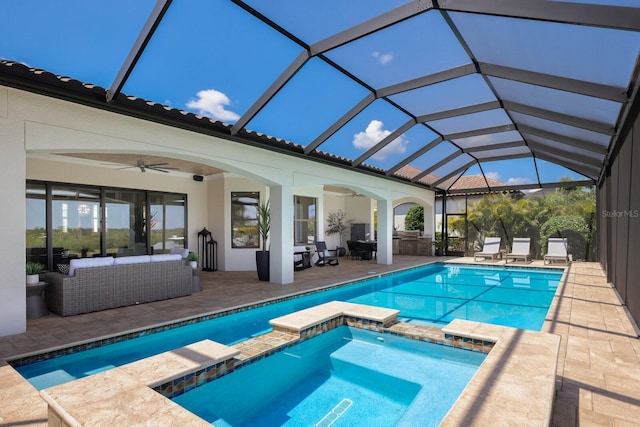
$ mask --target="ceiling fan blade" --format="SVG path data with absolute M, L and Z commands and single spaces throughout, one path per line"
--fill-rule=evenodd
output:
M 156 163 L 144 165 L 149 168 L 150 168 L 162 166 L 168 165 L 170 163 L 164 162 L 162 163 Z

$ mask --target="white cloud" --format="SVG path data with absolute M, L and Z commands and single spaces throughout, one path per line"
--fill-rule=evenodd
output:
M 365 150 L 369 149 L 392 133 L 392 131 L 383 129 L 383 122 L 376 120 L 372 120 L 368 125 L 364 132 L 360 132 L 354 135 L 352 143 L 356 149 Z M 383 160 L 388 156 L 394 154 L 403 154 L 406 150 L 406 146 L 408 142 L 404 135 L 401 135 L 372 156 L 373 159 L 379 160 Z
M 395 55 L 391 52 L 385 53 L 381 53 L 377 51 L 372 52 L 372 56 L 378 60 L 383 65 L 388 63 L 392 61 Z
M 500 176 L 499 173 L 495 172 L 488 172 L 484 175 L 488 178 L 498 181 L 500 180 Z
M 187 102 L 186 106 L 190 109 L 197 110 L 199 114 L 218 120 L 225 122 L 234 122 L 238 120 L 240 116 L 236 113 L 225 108 L 231 103 L 228 97 L 223 93 L 213 89 L 197 91 L 197 99 L 192 99 Z
M 514 178 L 510 178 L 507 180 L 507 184 L 512 185 L 518 185 L 529 184 L 533 182 L 531 179 L 523 177 L 518 177 Z

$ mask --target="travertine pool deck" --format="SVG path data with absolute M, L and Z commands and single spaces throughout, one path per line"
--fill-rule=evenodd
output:
M 247 358 L 239 359 L 240 348 L 252 348 L 251 344 L 226 346 L 206 339 L 185 347 L 170 351 L 92 376 L 43 390 L 40 394 L 49 406 L 49 421 L 64 426 L 107 424 L 113 425 L 162 424 L 201 425 L 202 421 L 187 411 L 163 400 L 158 394 L 149 393 L 149 387 L 167 384 L 168 391 L 162 394 L 173 395 L 177 379 L 180 386 L 179 392 L 218 376 L 221 368 L 225 373 L 247 362 Z M 438 342 L 474 349 L 473 341 L 489 341 L 494 344 L 487 357 L 459 399 L 446 416 L 443 425 L 495 425 L 512 423 L 516 425 L 546 425 L 550 423 L 560 336 L 547 333 L 528 331 L 456 319 L 440 332 Z M 261 341 L 270 347 L 266 352 L 272 353 L 281 347 L 318 335 L 343 324 L 383 332 L 398 322 L 397 317 L 401 311 L 338 301 L 333 301 L 270 320 L 275 331 L 262 335 L 268 337 L 273 334 L 287 333 L 291 341 Z M 434 328 L 415 326 L 415 330 Z M 475 405 L 483 410 L 474 411 Z M 402 329 L 393 329 L 398 334 Z M 260 357 L 254 352 L 253 358 Z
M 640 346 L 636 331 L 614 291 L 607 283 L 600 266 L 595 263 L 572 263 L 559 288 L 542 331 L 561 336 L 557 368 L 555 397 L 551 425 L 558 426 L 599 425 L 636 425 L 640 415 Z M 254 273 L 232 273 L 222 272 L 202 273 L 203 292 L 188 297 L 66 318 L 51 315 L 28 321 L 28 333 L 0 338 L 0 356 L 4 359 L 156 324 L 281 296 L 331 284 L 423 263 L 429 259 L 414 257 L 394 257 L 394 266 L 380 266 L 372 262 L 341 260 L 340 266 L 322 269 L 317 268 L 296 272 L 295 281 L 292 285 L 272 285 L 257 281 Z M 47 406 L 37 391 L 9 366 L 3 365 L 0 371 L 0 425 L 47 425 Z M 479 413 L 490 409 L 479 403 L 469 407 L 468 419 L 480 419 Z M 454 261 L 473 263 L 471 258 L 461 258 Z M 535 262 L 528 265 L 542 265 Z

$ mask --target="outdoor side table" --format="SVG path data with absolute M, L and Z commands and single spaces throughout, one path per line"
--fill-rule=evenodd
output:
M 200 278 L 200 270 L 198 269 L 193 269 L 192 274 L 192 292 L 194 293 L 201 292 L 202 288 Z
M 42 317 L 48 315 L 49 313 L 43 297 L 43 293 L 48 283 L 41 281 L 34 285 L 26 285 L 26 305 L 27 319 L 32 319 Z
M 312 266 L 311 259 L 311 252 L 309 251 L 297 251 L 299 252 L 294 252 L 294 255 L 299 255 L 301 256 L 301 260 L 295 262 L 294 264 L 294 268 L 297 272 L 298 271 L 313 267 Z

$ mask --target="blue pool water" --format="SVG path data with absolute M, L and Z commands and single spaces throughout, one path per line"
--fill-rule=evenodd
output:
M 173 398 L 175 402 L 218 427 L 265 426 L 420 426 L 437 426 L 487 355 L 481 353 L 356 329 L 343 326 L 251 364 L 222 377 Z
M 225 344 L 231 344 L 270 330 L 269 319 L 333 300 L 348 301 L 399 309 L 401 320 L 428 325 L 442 326 L 455 318 L 459 318 L 533 330 L 540 330 L 563 271 L 548 269 L 471 266 L 448 264 L 435 264 L 374 278 L 325 291 L 315 293 L 185 326 L 38 362 L 15 367 L 38 390 L 89 375 L 205 339 L 209 339 Z

